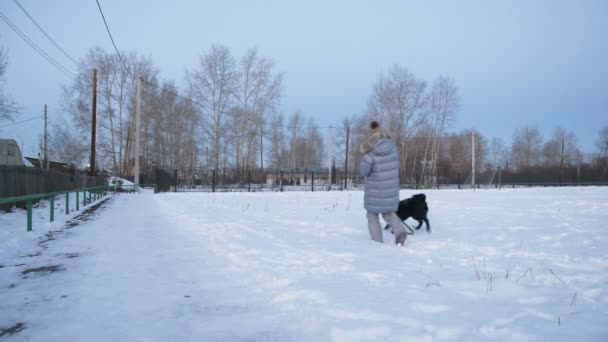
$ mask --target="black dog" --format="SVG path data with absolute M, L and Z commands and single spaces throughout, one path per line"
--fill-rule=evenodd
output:
M 410 217 L 413 218 L 419 222 L 418 226 L 414 229 L 419 230 L 423 222 L 426 224 L 426 231 L 430 233 L 431 229 L 430 224 L 427 216 L 429 208 L 426 202 L 426 198 L 425 194 L 416 194 L 410 198 L 402 200 L 399 203 L 398 209 L 396 213 L 399 218 L 403 221 Z M 386 224 L 385 229 L 389 229 L 390 225 Z

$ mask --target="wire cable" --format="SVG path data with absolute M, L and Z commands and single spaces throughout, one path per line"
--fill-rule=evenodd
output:
M 133 76 L 130 71 L 127 67 L 117 47 L 110 31 L 109 27 L 102 9 L 99 0 L 96 0 L 96 1 L 105 26 L 113 46 L 121 62 L 123 67 L 127 73 L 133 77 Z
M 11 123 L 12 124 L 0 125 L 0 128 L 2 128 L 16 125 L 27 122 L 32 121 L 38 119 L 43 119 L 43 116 L 36 116 L 38 117 L 34 117 L 20 121 Z
M 58 62 L 37 45 L 24 33 L 1 11 L 0 12 L 0 18 L 16 33 L 29 45 L 44 58 L 48 62 L 60 71 L 70 78 L 75 79 L 74 74 Z
M 194 103 L 205 109 L 213 111 L 217 110 L 206 104 L 200 102 L 188 97 L 184 96 L 172 91 L 163 88 L 159 85 L 153 82 L 148 81 L 142 77 L 138 77 L 141 81 L 158 89 L 161 91 Z M 96 0 L 98 7 L 108 34 L 114 48 L 121 62 L 123 67 L 127 73 L 133 77 L 133 76 L 123 60 L 111 33 L 110 29 L 100 4 L 99 0 Z M 253 123 L 260 124 L 264 126 L 275 126 L 277 125 L 271 122 L 266 122 L 254 119 L 248 119 L 247 120 Z M 331 126 L 325 127 L 317 127 L 320 129 L 327 128 L 338 129 L 342 129 L 337 127 Z M 299 126 L 292 126 L 280 125 L 284 128 L 293 129 L 291 128 L 296 128 Z M 234 117 L 233 113 L 225 112 L 221 114 Z
M 32 22 L 49 41 L 67 58 L 78 67 L 85 72 L 86 70 L 82 65 L 77 62 L 77 60 L 70 55 L 53 39 L 50 36 L 39 24 L 27 11 L 20 3 L 18 0 L 14 0 L 15 3 L 21 10 Z

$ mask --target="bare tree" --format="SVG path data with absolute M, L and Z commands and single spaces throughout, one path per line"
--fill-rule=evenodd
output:
M 85 136 L 89 136 L 91 128 L 92 69 L 97 68 L 98 88 L 97 118 L 98 164 L 102 167 L 110 167 L 114 174 L 126 175 L 129 167 L 131 158 L 136 158 L 129 152 L 132 147 L 131 141 L 134 133 L 129 123 L 133 122 L 135 104 L 135 77 L 141 77 L 149 82 L 155 83 L 157 71 L 153 66 L 151 60 L 140 57 L 133 52 L 127 54 L 121 53 L 123 64 L 119 56 L 114 53 L 109 53 L 99 47 L 90 50 L 80 65 L 86 66 L 81 69 L 73 83 L 63 87 L 63 99 L 64 107 L 71 115 L 76 129 Z M 148 117 L 144 114 L 150 111 L 152 97 L 149 90 L 144 87 L 142 94 L 142 106 L 144 133 L 147 129 Z
M 518 129 L 514 132 L 511 150 L 511 156 L 513 159 L 513 164 L 519 168 L 526 168 L 540 164 L 541 156 L 542 137 L 538 129 L 534 127 L 527 126 L 520 129 Z
M 430 125 L 423 160 L 423 167 L 422 171 L 423 179 L 436 179 L 437 167 L 439 158 L 440 146 L 445 130 L 448 125 L 455 117 L 460 105 L 460 99 L 458 93 L 458 89 L 455 85 L 453 80 L 444 76 L 440 76 L 433 83 L 431 90 L 426 101 L 428 107 L 429 115 L 428 121 Z M 427 165 L 429 167 L 427 172 Z
M 557 127 L 554 132 L 552 138 L 544 143 L 542 151 L 544 163 L 547 166 L 560 166 L 561 169 L 565 165 L 574 165 L 577 163 L 580 152 L 577 143 L 576 135 L 572 131 L 568 132 L 561 127 Z
M 61 161 L 69 165 L 72 165 L 77 168 L 82 168 L 88 161 L 90 150 L 86 142 L 87 141 L 86 137 L 81 134 L 68 122 L 61 118 L 60 121 L 54 121 L 49 130 L 48 135 L 47 148 L 51 151 L 54 156 L 53 159 Z M 40 149 L 43 149 L 42 137 L 40 137 Z
M 309 117 L 304 134 L 297 140 L 295 149 L 298 155 L 296 167 L 299 168 L 309 169 L 320 166 L 322 163 L 324 147 L 323 146 L 323 136 L 318 126 L 312 117 Z
M 597 148 L 598 154 L 598 158 L 594 158 L 594 164 L 597 164 L 601 170 L 602 177 L 608 173 L 608 126 L 604 126 L 599 132 L 598 138 L 595 143 Z
M 297 141 L 300 137 L 303 121 L 303 117 L 301 111 L 296 111 L 290 116 L 288 125 L 290 146 L 290 152 L 292 165 L 291 165 L 294 170 L 297 166 L 297 155 L 298 151 L 297 146 Z
M 271 124 L 271 128 L 269 140 L 270 140 L 270 167 L 277 169 L 281 169 L 286 166 L 289 156 L 286 144 L 286 138 L 284 130 L 284 117 L 282 113 L 276 113 L 272 119 Z
M 198 124 L 198 114 L 194 109 L 190 100 L 186 98 L 179 97 L 179 92 L 172 81 L 165 81 L 162 86 L 163 91 L 156 93 L 156 100 L 148 115 L 151 134 L 146 139 L 150 148 L 149 156 L 162 168 L 172 170 L 176 169 L 180 170 L 195 167 L 199 150 L 196 137 L 196 128 Z
M 605 126 L 599 131 L 598 138 L 595 143 L 596 146 L 599 153 L 600 157 L 606 159 L 604 160 L 608 160 L 608 126 Z
M 335 136 L 336 146 L 338 147 L 336 159 L 340 164 L 338 165 L 344 165 L 347 149 L 348 151 L 348 169 L 351 173 L 355 171 L 356 159 L 356 152 L 360 143 L 357 139 L 358 129 L 354 127 L 358 117 L 354 115 L 345 117 L 342 121 L 341 126 L 334 130 L 336 132 Z M 346 145 L 348 141 L 348 149 Z M 347 140 L 347 134 L 349 135 Z
M 400 151 L 402 179 L 408 179 L 408 159 L 412 157 L 412 152 L 416 156 L 416 149 L 407 138 L 412 137 L 424 121 L 427 113 L 424 109 L 425 105 L 425 94 L 427 83 L 415 77 L 409 70 L 398 65 L 393 65 L 386 74 L 380 74 L 372 90 L 372 94 L 368 100 L 367 111 L 367 118 L 378 120 L 393 136 Z M 410 176 L 417 172 L 417 163 L 411 163 Z
M 506 146 L 503 140 L 499 138 L 494 137 L 491 142 L 490 151 L 490 159 L 489 161 L 494 168 L 503 166 L 508 159 L 508 151 Z
M 12 120 L 18 109 L 13 101 L 4 91 L 5 74 L 7 69 L 8 63 L 7 49 L 0 47 L 0 120 Z
M 213 45 L 208 51 L 200 56 L 198 67 L 188 72 L 187 76 L 191 93 L 197 101 L 201 117 L 202 131 L 212 144 L 213 166 L 216 171 L 220 168 L 220 157 L 224 154 L 224 165 L 226 165 L 226 146 L 222 137 L 226 130 L 226 118 L 228 111 L 234 103 L 237 84 L 237 76 L 236 63 L 229 49 L 221 45 Z
M 236 107 L 232 109 L 231 128 L 231 134 L 235 151 L 235 161 L 238 169 L 241 165 L 251 168 L 255 167 L 257 156 L 263 159 L 262 143 L 265 132 L 265 114 L 276 110 L 281 95 L 283 74 L 274 72 L 274 61 L 268 58 L 260 57 L 257 50 L 254 48 L 247 51 L 238 64 L 238 74 L 239 80 L 235 89 Z

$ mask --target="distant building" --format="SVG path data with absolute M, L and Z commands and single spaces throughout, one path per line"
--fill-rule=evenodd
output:
M 0 139 L 0 165 L 20 166 L 24 165 L 21 152 L 19 147 L 15 140 L 11 139 Z
M 65 172 L 69 171 L 69 168 L 67 163 L 52 161 L 48 161 L 48 168 L 52 170 L 57 170 Z M 45 164 L 41 166 L 41 160 L 37 158 L 29 157 L 25 157 L 25 159 L 31 163 L 34 167 L 39 168 L 45 168 Z

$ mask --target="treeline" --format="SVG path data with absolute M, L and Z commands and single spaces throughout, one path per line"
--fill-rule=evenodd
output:
M 328 166 L 328 127 L 319 127 L 313 117 L 299 112 L 285 114 L 280 109 L 280 101 L 284 91 L 284 74 L 277 69 L 272 59 L 261 55 L 256 49 L 250 49 L 242 56 L 234 56 L 226 46 L 214 45 L 199 56 L 198 64 L 185 72 L 185 89 L 179 89 L 174 80 L 162 80 L 153 61 L 134 52 L 117 54 L 98 48 L 92 48 L 80 62 L 81 67 L 76 80 L 64 86 L 63 104 L 72 119 L 55 125 L 50 133 L 51 159 L 68 162 L 78 166 L 87 164 L 89 158 L 91 125 L 92 71 L 96 67 L 98 80 L 97 129 L 99 167 L 121 176 L 131 176 L 134 162 L 136 80 L 141 79 L 140 163 L 144 171 L 155 166 L 166 170 L 238 168 L 244 178 L 248 169 L 316 169 Z M 476 172 L 480 175 L 487 174 L 495 175 L 499 166 L 506 177 L 544 170 L 557 170 L 560 176 L 573 167 L 594 170 L 595 180 L 608 180 L 608 127 L 601 130 L 594 158 L 585 160 L 574 133 L 557 127 L 552 136 L 545 141 L 536 127 L 524 127 L 515 131 L 510 146 L 498 138 L 489 138 L 474 129 L 454 133 L 448 131 L 459 109 L 460 97 L 454 80 L 443 75 L 429 82 L 418 77 L 402 66 L 394 65 L 380 75 L 372 86 L 366 107 L 360 114 L 344 118 L 338 127 L 333 128 L 333 159 L 335 167 L 344 168 L 348 140 L 348 169 L 356 172 L 360 158 L 359 145 L 369 133 L 368 125 L 371 120 L 378 120 L 392 135 L 401 154 L 401 182 L 425 185 L 458 178 L 464 183 L 471 174 L 472 135 L 475 137 Z
M 141 96 L 140 155 L 142 168 L 159 167 L 167 170 L 197 168 L 219 169 L 224 168 L 247 169 L 261 167 L 265 161 L 267 168 L 313 168 L 322 164 L 324 139 L 318 126 L 312 117 L 306 118 L 300 111 L 287 116 L 278 110 L 283 88 L 283 73 L 277 71 L 273 60 L 260 55 L 256 49 L 251 49 L 239 58 L 234 57 L 227 47 L 215 45 L 201 55 L 197 66 L 187 70 L 185 78 L 187 89 L 179 90 L 173 80 L 159 80 L 159 71 L 150 59 L 131 53 L 118 55 L 99 48 L 92 49 L 82 61 L 77 81 L 64 86 L 63 106 L 72 119 L 54 125 L 50 137 L 51 154 L 57 159 L 77 165 L 85 165 L 89 157 L 91 128 L 92 69 L 97 68 L 98 90 L 97 120 L 98 162 L 100 167 L 122 176 L 131 175 L 134 162 L 136 79 L 141 79 Z

